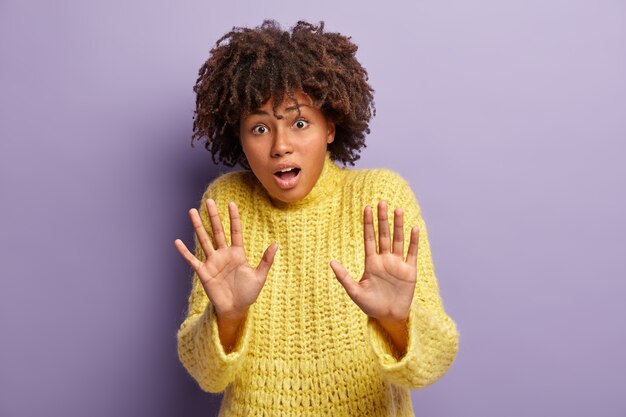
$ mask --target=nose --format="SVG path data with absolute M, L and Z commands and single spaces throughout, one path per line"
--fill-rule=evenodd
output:
M 280 157 L 289 154 L 293 153 L 293 148 L 291 138 L 288 132 L 283 129 L 277 129 L 274 136 L 273 141 L 271 152 L 273 157 Z

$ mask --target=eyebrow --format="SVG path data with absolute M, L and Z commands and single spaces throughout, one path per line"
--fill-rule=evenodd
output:
M 269 115 L 269 113 L 263 110 L 258 109 L 256 110 L 251 112 L 250 115 Z M 287 113 L 298 109 L 297 108 L 296 106 L 292 106 L 285 109 L 286 114 Z M 299 104 L 299 107 L 312 107 L 307 104 Z

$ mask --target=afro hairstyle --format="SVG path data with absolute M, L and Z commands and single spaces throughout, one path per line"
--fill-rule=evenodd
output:
M 199 70 L 199 76 L 193 89 L 196 94 L 196 105 L 191 142 L 205 138 L 205 148 L 211 152 L 214 164 L 219 162 L 231 167 L 237 164 L 245 168 L 250 169 L 239 141 L 239 127 L 241 116 L 257 109 L 273 97 L 273 114 L 278 117 L 276 111 L 286 96 L 298 107 L 294 92 L 301 91 L 307 94 L 328 119 L 336 124 L 335 140 L 328 147 L 331 159 L 352 165 L 360 157 L 359 152 L 365 146 L 365 136 L 370 133 L 369 122 L 375 114 L 373 95 L 374 91 L 368 83 L 367 71 L 354 56 L 358 48 L 349 38 L 339 33 L 324 32 L 324 21 L 317 26 L 301 20 L 290 31 L 283 31 L 275 20 L 264 20 L 262 24 L 254 29 L 235 27 L 217 41 L 208 59 Z

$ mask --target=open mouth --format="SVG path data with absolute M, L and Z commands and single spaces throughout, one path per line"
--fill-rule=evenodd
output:
M 293 188 L 298 184 L 299 180 L 299 174 L 301 170 L 300 168 L 293 167 L 291 168 L 286 168 L 275 172 L 274 177 L 276 184 L 282 189 L 287 190 Z
M 281 170 L 274 173 L 274 175 L 281 179 L 286 180 L 288 180 L 296 177 L 300 171 L 300 168 L 288 168 L 290 169 Z

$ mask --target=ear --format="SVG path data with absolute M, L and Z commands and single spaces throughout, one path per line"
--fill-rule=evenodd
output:
M 333 142 L 335 137 L 335 123 L 329 120 L 327 120 L 327 144 L 329 144 Z

